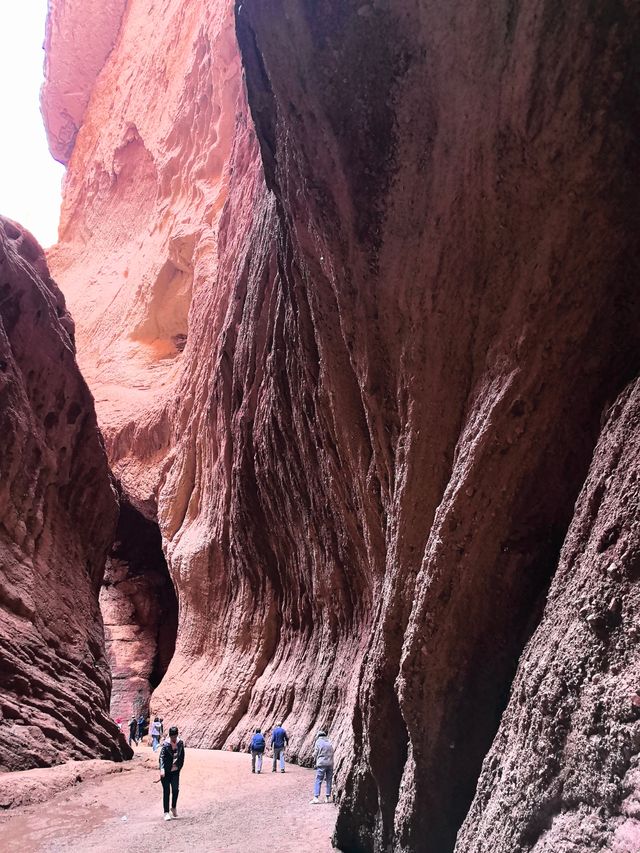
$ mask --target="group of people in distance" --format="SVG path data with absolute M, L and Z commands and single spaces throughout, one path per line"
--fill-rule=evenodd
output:
M 325 783 L 326 792 L 324 802 L 329 803 L 332 797 L 334 750 L 325 730 L 321 729 L 318 733 L 314 748 L 314 763 L 316 774 L 312 804 L 320 803 L 322 783 Z M 278 723 L 271 732 L 271 744 L 273 757 L 272 764 L 272 772 L 276 773 L 279 762 L 281 774 L 285 772 L 285 762 L 284 753 L 289 741 L 287 731 Z M 251 773 L 261 773 L 264 754 L 266 749 L 266 740 L 260 728 L 256 728 L 249 747 L 251 755 Z
M 159 757 L 160 780 L 162 784 L 164 820 L 176 819 L 180 772 L 185 761 L 185 748 L 176 726 L 170 726 L 169 735 L 162 745 Z M 316 772 L 312 804 L 320 803 L 322 783 L 325 783 L 326 791 L 324 802 L 331 803 L 334 759 L 334 750 L 325 730 L 321 729 L 318 733 L 314 748 L 314 763 Z M 271 745 L 273 753 L 272 772 L 277 772 L 279 764 L 281 774 L 285 772 L 285 762 L 284 753 L 289 740 L 286 730 L 278 723 L 271 732 Z M 260 728 L 256 728 L 250 744 L 251 762 L 252 773 L 261 773 L 266 741 Z M 156 749 L 152 724 L 150 731 Z M 157 717 L 154 722 L 161 722 Z
M 149 738 L 154 752 L 158 749 L 164 733 L 163 718 L 156 716 L 152 722 L 149 721 L 141 714 L 139 718 L 132 716 L 129 722 L 129 730 L 128 743 L 130 747 L 134 742 L 137 747 L 142 740 L 148 727 Z M 121 721 L 115 720 L 119 725 Z

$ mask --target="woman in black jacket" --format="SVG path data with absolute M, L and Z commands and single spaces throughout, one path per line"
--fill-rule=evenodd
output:
M 178 738 L 178 726 L 171 726 L 169 730 L 169 737 L 164 741 L 159 758 L 160 774 L 163 791 L 163 798 L 164 820 L 177 819 L 177 802 L 179 790 L 179 775 L 184 762 L 185 752 L 183 741 Z M 169 794 L 171 790 L 171 810 L 169 810 Z

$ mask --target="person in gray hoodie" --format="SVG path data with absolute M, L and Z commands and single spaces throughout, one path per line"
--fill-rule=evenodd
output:
M 325 781 L 326 785 L 326 790 L 325 803 L 331 802 L 333 772 L 334 754 L 333 746 L 324 730 L 319 730 L 314 749 L 314 761 L 316 770 L 316 774 L 314 790 L 314 797 L 311 801 L 312 805 L 320 803 L 320 795 L 322 782 Z

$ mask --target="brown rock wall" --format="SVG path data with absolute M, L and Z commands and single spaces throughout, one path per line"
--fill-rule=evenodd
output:
M 638 640 L 640 636 L 640 482 L 640 382 L 634 382 L 609 410 L 584 488 L 581 492 L 547 601 L 544 617 L 521 658 L 508 706 L 493 745 L 485 759 L 473 805 L 459 834 L 456 850 L 466 853 L 522 853 L 575 853 L 592 850 L 625 853 L 640 849 L 640 780 L 638 772 L 640 741 L 640 662 Z
M 347 353 L 373 452 L 367 487 L 379 490 L 384 580 L 378 584 L 354 720 L 356 757 L 346 782 L 336 838 L 345 849 L 450 850 L 474 791 L 478 769 L 497 726 L 517 659 L 537 616 L 596 441 L 601 409 L 638 370 L 638 306 L 635 292 L 637 184 L 633 169 L 635 122 L 626 64 L 638 36 L 638 20 L 620 7 L 612 17 L 604 6 L 566 9 L 455 4 L 373 4 L 249 3 L 238 5 L 238 33 L 268 182 L 282 203 L 281 225 L 293 243 L 290 291 L 302 291 L 314 306 L 314 330 L 321 363 L 337 348 Z M 333 299 L 341 335 L 324 320 Z M 351 423 L 340 409 L 336 421 Z
M 30 234 L 8 220 L 0 219 L 0 556 L 0 729 L 3 745 L 0 760 L 1 770 L 27 769 L 77 758 L 103 757 L 119 760 L 129 752 L 108 714 L 110 675 L 104 652 L 103 628 L 98 607 L 98 594 L 107 549 L 114 530 L 117 505 L 109 474 L 105 451 L 97 428 L 92 398 L 76 366 L 72 322 L 61 293 L 50 277 L 42 251 Z

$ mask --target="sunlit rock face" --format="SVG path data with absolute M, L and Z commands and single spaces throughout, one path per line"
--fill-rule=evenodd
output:
M 128 0 L 92 0 L 80 3 L 67 0 L 48 0 L 49 11 L 45 37 L 45 78 L 41 95 L 41 105 L 51 152 L 58 162 L 66 164 L 73 149 L 75 138 L 82 121 L 95 81 L 115 43 Z
M 241 85 L 231 10 L 219 4 L 130 2 L 115 48 L 92 89 L 91 102 L 75 144 L 66 179 L 58 245 L 51 252 L 49 262 L 64 282 L 64 289 L 76 323 L 80 364 L 94 394 L 112 465 L 142 512 L 153 517 L 159 484 L 165 474 L 167 457 L 175 454 L 173 414 L 178 408 L 186 419 L 189 406 L 176 399 L 184 374 L 190 376 L 198 356 L 187 340 L 188 318 L 194 294 L 199 290 L 203 299 L 211 294 L 217 261 L 218 222 L 227 196 L 231 170 L 229 164 Z M 67 14 L 84 13 L 84 3 L 65 3 Z M 58 9 L 53 6 L 48 28 L 58 30 Z M 48 63 L 59 61 L 53 45 Z M 44 105 L 55 112 L 44 90 Z
M 306 0 L 168 3 L 131 0 L 116 45 L 98 78 L 70 161 L 59 244 L 49 256 L 78 324 L 79 361 L 93 391 L 111 462 L 133 506 L 158 523 L 180 607 L 176 652 L 151 704 L 175 715 L 193 746 L 243 744 L 251 726 L 283 721 L 292 734 L 292 754 L 307 760 L 316 725 L 329 726 L 338 746 L 341 804 L 336 838 L 345 850 L 450 851 L 473 798 L 478 776 L 506 705 L 519 656 L 537 624 L 598 438 L 602 411 L 639 372 L 636 278 L 637 161 L 629 66 L 639 26 L 630 11 L 597 4 L 558 5 L 401 0 L 355 4 Z
M 98 594 L 107 551 L 114 533 L 117 505 L 108 470 L 105 451 L 96 424 L 93 401 L 75 363 L 73 324 L 60 291 L 50 277 L 42 250 L 30 234 L 8 220 L 0 219 L 0 488 L 0 736 L 4 745 L 0 753 L 0 770 L 26 769 L 81 758 L 98 757 L 118 759 L 130 754 L 108 714 L 111 679 L 104 651 L 103 629 L 98 606 Z

